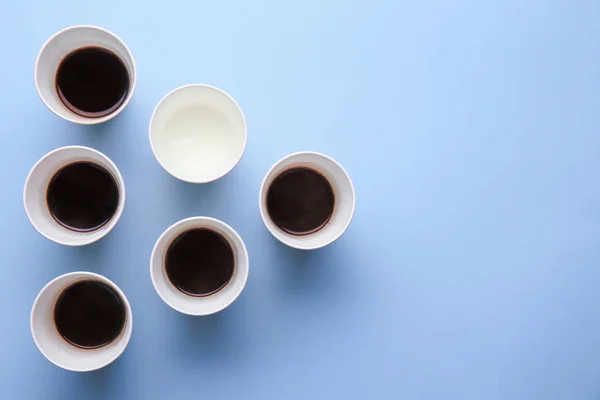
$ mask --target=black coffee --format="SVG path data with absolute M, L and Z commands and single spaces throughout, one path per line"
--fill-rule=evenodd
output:
M 210 229 L 201 228 L 187 231 L 181 234 L 170 244 L 165 257 L 165 266 L 167 275 L 172 284 L 182 292 L 192 296 L 207 296 L 216 292 L 225 287 L 232 277 L 234 270 L 235 261 L 233 251 L 227 239 L 220 234 Z
M 88 349 L 100 347 L 110 343 L 118 337 L 123 329 L 126 317 L 126 309 L 123 301 L 117 292 L 107 285 L 97 281 L 88 280 L 75 283 L 64 290 L 60 295 L 55 305 L 54 312 L 54 321 L 59 334 L 67 341 L 75 346 Z
M 90 162 L 77 162 L 68 165 L 59 170 L 51 179 L 47 191 L 47 202 L 50 213 L 59 224 L 71 230 L 83 232 L 95 230 L 103 226 L 114 216 L 119 204 L 119 193 L 117 183 L 110 172 L 101 166 Z
M 88 47 L 78 49 L 70 53 L 61 61 L 56 74 L 56 89 L 59 97 L 66 107 L 77 114 L 86 117 L 99 117 L 107 115 L 116 110 L 125 100 L 129 90 L 130 80 L 128 70 L 124 63 L 117 55 L 106 49 L 97 47 Z
M 296 167 L 287 170 L 278 175 L 272 182 L 267 193 L 266 202 L 268 214 L 275 225 L 285 232 L 294 235 L 305 235 L 313 233 L 324 227 L 330 219 L 334 211 L 335 199 L 333 188 L 327 179 L 320 173 L 312 169 L 303 167 Z

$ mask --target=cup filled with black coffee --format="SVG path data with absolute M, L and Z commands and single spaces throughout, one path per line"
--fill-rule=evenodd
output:
M 298 152 L 285 157 L 273 165 L 264 178 L 259 192 L 259 208 L 264 223 L 273 236 L 285 244 L 298 249 L 309 250 L 326 246 L 339 238 L 347 229 L 353 217 L 355 208 L 355 191 L 349 175 L 339 163 L 324 154 L 313 152 Z
M 230 305 L 241 293 L 247 281 L 249 266 L 249 258 L 244 242 L 234 229 L 220 220 L 207 217 L 192 217 L 178 222 L 169 227 L 158 239 L 152 252 L 150 263 L 150 273 L 153 284 L 160 297 L 175 310 L 190 315 L 209 315 L 222 310 Z
M 52 363 L 67 370 L 84 372 L 99 369 L 109 364 L 121 355 L 129 342 L 132 330 L 132 312 L 128 300 L 118 286 L 104 276 L 88 272 L 72 272 L 58 277 L 51 281 L 40 291 L 33 304 L 30 321 L 31 332 L 35 343 L 42 354 Z
M 80 124 L 95 124 L 107 121 L 120 113 L 127 105 L 131 99 L 136 86 L 136 71 L 133 57 L 125 43 L 114 34 L 102 28 L 91 26 L 73 26 L 54 34 L 42 47 L 36 60 L 34 76 L 36 88 L 41 99 L 50 110 L 63 119 Z
M 85 245 L 99 240 L 114 228 L 122 213 L 125 202 L 125 188 L 122 176 L 114 163 L 104 154 L 91 148 L 80 146 L 67 146 L 52 151 L 45 155 L 34 165 L 26 179 L 23 196 L 25 211 L 33 227 L 41 234 L 56 243 L 73 246 Z

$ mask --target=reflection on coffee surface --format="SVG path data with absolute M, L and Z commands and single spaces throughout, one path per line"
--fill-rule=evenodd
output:
M 104 346 L 115 340 L 121 333 L 125 324 L 126 314 L 125 304 L 117 292 L 107 285 L 101 282 L 93 280 L 84 280 L 73 284 L 65 289 L 57 299 L 54 310 L 54 321 L 59 334 L 68 342 L 80 348 L 91 349 Z
M 93 118 L 108 115 L 120 107 L 125 100 L 129 91 L 130 79 L 127 68 L 122 60 L 114 53 L 106 49 L 98 47 L 85 47 L 72 51 L 61 61 L 56 74 L 56 90 L 59 97 L 65 106 L 78 115 Z
M 267 191 L 266 204 L 268 213 L 275 226 L 287 233 L 298 236 L 311 234 L 320 230 L 327 224 L 333 215 L 335 204 L 335 196 L 332 186 L 323 174 L 310 168 L 302 167 L 294 167 L 284 171 L 274 178 Z
M 47 190 L 47 203 L 50 213 L 59 224 L 70 230 L 81 232 L 89 232 L 100 228 L 110 221 L 116 212 L 119 204 L 119 192 L 117 183 L 110 172 L 100 165 L 90 162 L 76 162 L 63 167 L 51 178 Z
M 166 253 L 165 260 L 165 267 L 168 278 L 175 287 L 184 293 L 193 296 L 207 296 L 217 292 L 226 286 L 233 276 L 235 265 L 235 259 L 233 250 L 227 239 L 219 233 L 211 229 L 203 228 L 195 228 L 182 233 L 173 240 Z

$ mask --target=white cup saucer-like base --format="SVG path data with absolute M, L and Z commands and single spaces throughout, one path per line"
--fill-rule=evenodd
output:
M 239 161 L 245 149 L 246 141 L 246 123 L 240 108 L 231 97 L 218 89 L 205 85 L 189 85 L 174 90 L 161 100 L 153 113 L 150 124 L 150 140 L 152 149 L 159 163 L 172 175 L 182 180 L 194 183 L 205 183 L 215 180 L 229 172 Z

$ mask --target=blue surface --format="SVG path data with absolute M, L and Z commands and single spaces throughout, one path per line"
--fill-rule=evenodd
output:
M 0 399 L 319 399 L 596 400 L 600 398 L 600 5 L 597 0 L 316 1 L 234 0 L 106 1 L 42 0 L 6 2 L 0 11 L 1 89 L 0 103 L 2 208 L 0 303 Z M 134 332 L 129 347 L 120 359 L 103 370 L 87 374 L 70 373 L 51 366 L 35 348 L 29 332 L 29 310 L 38 291 L 50 278 L 74 270 L 90 270 L 110 277 L 126 292 L 134 311 Z M 127 186 L 127 205 L 117 228 L 101 242 L 80 249 L 58 246 L 39 236 L 29 224 L 22 208 L 22 186 L 30 167 L 49 150 L 71 144 L 88 145 L 108 154 L 120 168 Z M 33 83 L 34 60 L 43 42 L 55 32 L 72 24 L 94 24 L 112 30 L 129 44 L 138 65 L 138 88 L 129 108 L 116 120 L 98 127 L 74 126 L 55 117 L 38 99 Z M 152 288 L 148 267 L 151 248 L 162 231 L 176 220 L 195 215 L 215 216 L 232 225 L 246 241 L 251 261 L 249 280 L 244 293 L 229 309 L 213 317 L 193 318 L 178 314 L 163 303 Z M 177 181 L 162 170 L 151 154 L 146 128 L 154 106 L 166 92 L 186 83 L 208 83 L 228 91 L 241 105 L 249 122 L 247 153 L 232 173 L 211 185 L 195 186 Z M 357 207 L 354 222 L 340 241 L 325 249 L 306 254 L 283 247 L 270 236 L 260 219 L 257 203 L 259 185 L 268 168 L 282 156 L 298 150 L 315 150 L 331 155 L 346 167 L 357 189 Z

